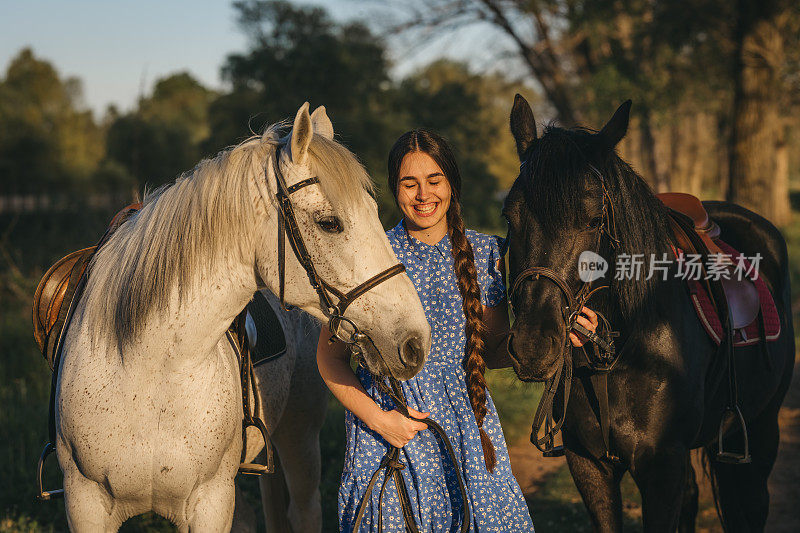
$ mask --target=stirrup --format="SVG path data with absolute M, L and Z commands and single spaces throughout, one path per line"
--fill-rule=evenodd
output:
M 747 464 L 751 462 L 751 458 L 749 450 L 749 441 L 746 424 L 738 404 L 733 407 L 727 407 L 720 423 L 718 435 L 718 452 L 715 459 L 719 462 L 729 464 Z M 742 454 L 736 452 L 724 451 L 723 446 L 723 440 L 724 426 L 729 413 L 736 416 L 743 432 L 744 440 L 744 450 Z
M 249 427 L 256 427 L 260 432 L 265 444 L 265 455 L 266 457 L 264 465 L 256 463 L 241 463 L 239 467 L 238 472 L 242 474 L 256 475 L 271 474 L 275 472 L 273 457 L 268 432 L 261 418 L 255 417 L 252 422 L 243 424 L 243 435 Z
M 553 458 L 554 457 L 560 457 L 565 455 L 565 450 L 563 445 L 559 445 L 557 446 L 549 447 L 545 449 L 542 453 L 543 453 L 543 457 Z
M 63 497 L 64 495 L 64 489 L 57 489 L 49 491 L 45 491 L 43 488 L 43 468 L 46 458 L 55 451 L 55 447 L 52 443 L 47 442 L 39 458 L 37 470 L 37 486 L 38 490 L 37 499 L 41 501 L 46 501 Z

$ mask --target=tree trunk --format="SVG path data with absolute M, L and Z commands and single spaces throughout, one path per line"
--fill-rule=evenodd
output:
M 780 87 L 779 70 L 783 60 L 783 40 L 773 16 L 764 16 L 763 5 L 756 6 L 745 0 L 739 0 L 739 22 L 736 41 L 737 51 L 735 77 L 735 87 L 728 190 L 728 199 L 761 214 L 777 225 L 788 223 L 788 180 L 776 181 L 778 167 L 776 153 L 780 139 Z M 760 11 L 753 17 L 755 9 Z
M 785 127 L 780 127 L 777 140 L 775 154 L 776 169 L 775 174 L 775 184 L 773 191 L 774 212 L 773 221 L 777 224 L 783 226 L 788 224 L 791 220 L 791 207 L 789 193 L 789 153 Z
M 649 109 L 645 107 L 641 112 L 640 117 L 640 129 L 641 137 L 640 142 L 642 165 L 646 180 L 652 185 L 656 192 L 665 192 L 669 190 L 669 185 L 666 174 L 659 172 L 656 160 L 656 145 L 653 133 L 652 117 Z

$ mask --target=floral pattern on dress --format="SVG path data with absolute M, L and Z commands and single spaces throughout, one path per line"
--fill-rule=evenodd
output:
M 484 461 L 479 431 L 469 400 L 463 366 L 465 339 L 465 319 L 455 273 L 450 239 L 447 235 L 436 245 L 426 244 L 409 235 L 402 221 L 386 233 L 394 251 L 417 290 L 432 331 L 432 347 L 423 369 L 414 377 L 400 384 L 408 406 L 429 414 L 445 431 L 454 449 L 467 489 L 473 532 L 533 532 L 533 524 L 521 490 L 511 471 L 507 448 L 495 406 L 487 393 L 487 413 L 483 426 L 495 447 L 497 462 L 494 472 L 488 472 Z M 422 430 L 401 451 L 400 459 L 406 466 L 401 472 L 407 487 L 417 525 L 422 533 L 458 532 L 462 519 L 462 503 L 454 468 L 444 446 L 432 431 Z M 351 532 L 356 513 L 371 477 L 378 468 L 390 445 L 350 412 L 346 411 L 346 453 L 338 500 L 341 532 Z M 466 237 L 472 245 L 483 305 L 492 308 L 505 300 L 505 289 L 497 264 L 503 242 L 501 238 L 466 229 Z M 396 489 L 391 481 L 387 486 L 383 501 L 383 532 L 405 533 L 405 528 Z M 377 532 L 378 500 L 383 477 L 381 473 L 366 509 L 359 532 Z M 385 410 L 394 409 L 394 403 L 377 388 L 370 373 L 360 366 L 356 372 L 368 394 Z

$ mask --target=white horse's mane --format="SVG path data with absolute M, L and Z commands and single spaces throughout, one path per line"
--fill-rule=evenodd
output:
M 278 123 L 267 128 L 263 135 L 253 137 L 213 158 L 201 161 L 193 170 L 182 175 L 172 183 L 145 194 L 141 210 L 119 228 L 93 259 L 86 291 L 87 299 L 84 317 L 97 340 L 102 332 L 114 331 L 114 335 L 104 335 L 109 341 L 115 340 L 119 349 L 134 339 L 151 313 L 166 310 L 177 282 L 179 298 L 183 298 L 198 273 L 207 272 L 212 265 L 254 255 L 253 230 L 256 214 L 247 179 L 264 179 L 264 166 L 271 163 L 277 147 L 288 140 L 279 135 L 284 123 Z M 343 146 L 319 134 L 313 134 L 308 152 L 311 170 L 319 179 L 323 192 L 335 209 L 343 209 L 364 201 L 373 188 L 372 181 L 355 156 Z

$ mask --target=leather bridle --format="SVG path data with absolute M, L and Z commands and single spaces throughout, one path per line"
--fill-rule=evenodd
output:
M 563 446 L 556 446 L 554 440 L 564 423 L 571 387 L 573 371 L 572 348 L 569 333 L 574 330 L 586 337 L 593 347 L 593 355 L 583 351 L 593 378 L 600 375 L 595 387 L 599 401 L 599 419 L 606 447 L 606 458 L 616 460 L 609 452 L 609 433 L 607 384 L 606 377 L 618 360 L 620 352 L 616 351 L 613 338 L 619 334 L 611 330 L 610 324 L 604 316 L 595 310 L 598 317 L 600 335 L 587 329 L 576 321 L 581 310 L 591 297 L 609 286 L 604 284 L 592 289 L 592 281 L 583 282 L 575 295 L 571 292 L 568 282 L 554 269 L 544 266 L 532 266 L 520 272 L 513 282 L 509 297 L 513 309 L 514 296 L 525 281 L 547 279 L 558 287 L 565 303 L 562 308 L 562 319 L 566 325 L 559 364 L 553 376 L 545 381 L 545 389 L 535 412 L 530 440 L 547 458 L 565 454 Z M 594 252 L 599 253 L 603 235 L 608 237 L 612 247 L 616 247 L 619 242 L 616 237 L 613 205 L 603 175 L 591 164 L 590 169 L 599 179 L 602 191 L 602 206 L 601 221 L 596 230 Z M 563 375 L 563 397 L 559 418 L 553 411 L 554 398 L 562 382 Z M 511 353 L 511 334 L 507 338 L 507 352 Z M 543 428 L 543 437 L 539 436 Z
M 290 195 L 310 185 L 319 184 L 319 177 L 313 177 L 302 180 L 290 186 L 287 185 L 280 169 L 281 146 L 275 150 L 273 161 L 273 169 L 276 185 L 276 198 L 278 202 L 278 250 L 279 296 L 282 307 L 285 302 L 284 296 L 285 282 L 285 242 L 287 237 L 295 256 L 305 271 L 311 285 L 318 295 L 322 310 L 328 320 L 328 328 L 334 337 L 349 346 L 355 355 L 361 353 L 360 343 L 367 341 L 372 342 L 367 335 L 362 332 L 353 321 L 345 316 L 346 309 L 358 298 L 383 282 L 405 271 L 405 266 L 399 263 L 371 277 L 349 291 L 344 293 L 322 279 L 318 273 L 306 246 L 297 221 Z M 342 324 L 347 324 L 352 330 L 347 336 Z M 268 178 L 266 167 L 264 175 Z

